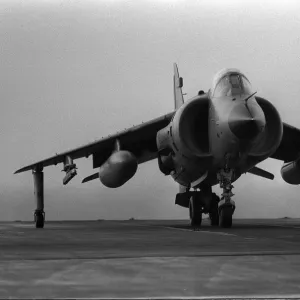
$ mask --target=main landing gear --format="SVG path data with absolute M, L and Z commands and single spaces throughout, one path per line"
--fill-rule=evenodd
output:
M 219 224 L 219 218 L 218 203 L 220 202 L 220 198 L 214 193 L 212 195 L 210 207 L 209 214 L 210 222 L 211 226 L 218 226 Z
M 202 213 L 203 211 L 201 203 L 198 198 L 199 198 L 198 193 L 193 193 L 193 194 L 190 199 L 189 205 L 189 209 L 190 223 L 192 227 L 200 227 L 202 222 Z
M 218 204 L 220 200 L 216 194 L 211 192 L 211 187 L 206 187 L 200 191 L 188 192 L 190 195 L 188 207 L 189 209 L 190 223 L 192 227 L 200 227 L 202 222 L 202 214 L 209 214 L 211 226 L 219 226 L 219 217 Z
M 189 209 L 190 225 L 195 228 L 196 227 L 200 227 L 202 222 L 202 215 L 205 213 L 209 215 L 210 223 L 211 226 L 219 226 L 223 228 L 230 228 L 232 225 L 232 218 L 235 208 L 235 204 L 233 200 L 229 199 L 225 200 L 225 199 L 222 193 L 222 200 L 214 193 L 211 194 L 211 198 L 208 204 L 203 196 L 202 190 L 199 192 L 189 192 L 192 194 L 190 198 L 188 207 Z

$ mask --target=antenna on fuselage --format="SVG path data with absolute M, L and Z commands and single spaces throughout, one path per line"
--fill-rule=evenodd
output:
M 249 96 L 244 99 L 244 100 L 247 105 L 248 100 L 254 96 L 257 92 L 257 91 L 253 93 Z

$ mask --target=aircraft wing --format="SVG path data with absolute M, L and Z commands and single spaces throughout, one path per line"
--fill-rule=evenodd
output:
M 285 123 L 283 123 L 283 135 L 282 140 L 280 145 L 276 151 L 271 157 L 272 158 L 280 160 L 287 162 L 295 160 L 299 158 L 300 154 L 300 130 L 295 127 Z
M 93 168 L 100 167 L 107 159 L 111 154 L 115 146 L 116 140 L 118 140 L 121 146 L 121 149 L 130 151 L 137 157 L 138 163 L 142 163 L 148 161 L 157 157 L 156 135 L 158 131 L 168 125 L 175 112 L 170 113 L 160 117 L 114 134 L 94 142 L 80 147 L 51 157 L 24 167 L 16 171 L 15 174 L 39 168 L 41 169 L 45 167 L 65 162 L 66 157 L 76 159 L 93 155 Z

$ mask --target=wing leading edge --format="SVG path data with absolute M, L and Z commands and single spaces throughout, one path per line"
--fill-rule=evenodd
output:
M 114 134 L 94 142 L 56 155 L 24 167 L 16 171 L 15 174 L 35 169 L 37 168 L 42 169 L 45 167 L 65 162 L 66 157 L 70 157 L 75 160 L 84 157 L 88 157 L 93 154 L 93 167 L 95 168 L 101 166 L 111 154 L 114 148 L 116 140 L 118 140 L 122 149 L 132 152 L 137 157 L 138 163 L 142 163 L 148 161 L 157 157 L 156 134 L 159 130 L 167 126 L 174 114 L 173 112 L 152 120 Z

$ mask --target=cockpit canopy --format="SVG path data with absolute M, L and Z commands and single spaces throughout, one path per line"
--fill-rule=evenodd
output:
M 251 85 L 246 76 L 242 74 L 239 70 L 235 69 L 224 69 L 217 73 L 213 81 L 213 85 L 211 91 L 211 95 L 214 97 L 230 96 L 234 96 L 243 94 L 248 95 L 252 94 L 252 90 Z

